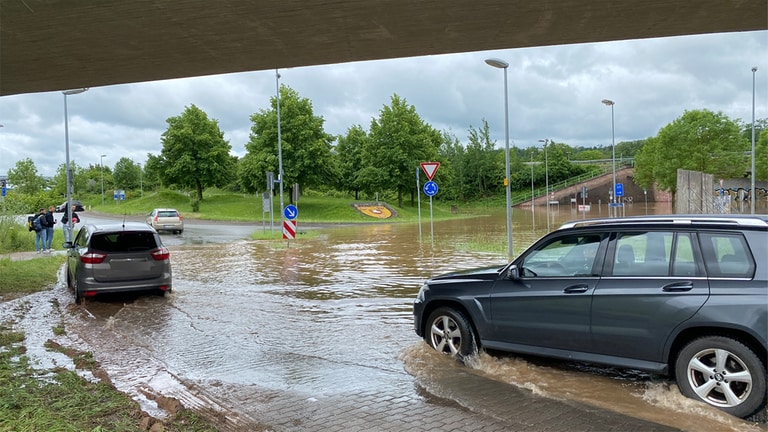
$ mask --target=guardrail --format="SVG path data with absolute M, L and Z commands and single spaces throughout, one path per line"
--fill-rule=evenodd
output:
M 612 165 L 607 166 L 602 166 L 601 170 L 597 173 L 588 173 L 577 176 L 555 183 L 549 185 L 549 192 L 551 193 L 581 183 L 612 173 L 613 169 Z M 533 190 L 533 196 L 530 191 L 516 193 L 511 196 L 511 206 L 515 206 L 521 203 L 529 201 L 546 195 L 546 187 L 540 187 Z M 632 165 L 632 161 L 624 159 L 621 164 L 617 163 L 617 169 Z

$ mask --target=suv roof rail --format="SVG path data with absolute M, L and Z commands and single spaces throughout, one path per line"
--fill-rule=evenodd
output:
M 729 224 L 743 226 L 764 227 L 768 227 L 768 215 L 707 215 L 700 214 L 696 215 L 667 215 L 635 216 L 620 218 L 606 218 L 568 221 L 559 228 L 562 229 L 598 225 L 633 225 L 656 224 L 664 223 L 671 224 Z

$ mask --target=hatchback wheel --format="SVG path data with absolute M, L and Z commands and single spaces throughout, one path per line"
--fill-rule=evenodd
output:
M 443 307 L 435 310 L 429 317 L 425 334 L 428 339 L 428 343 L 436 350 L 441 353 L 453 356 L 463 360 L 463 359 L 476 353 L 477 349 L 474 334 L 469 321 L 462 312 L 452 308 Z
M 761 409 L 766 404 L 766 368 L 758 356 L 750 349 L 739 341 L 725 337 L 704 337 L 691 342 L 682 349 L 676 361 L 675 369 L 678 388 L 685 396 L 703 401 L 737 417 L 747 417 Z

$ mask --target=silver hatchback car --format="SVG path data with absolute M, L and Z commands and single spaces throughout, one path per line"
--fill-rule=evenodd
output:
M 172 290 L 172 271 L 169 251 L 164 246 L 156 230 L 144 223 L 131 222 L 113 223 L 115 224 L 86 225 L 81 228 L 73 242 L 63 243 L 68 252 L 67 267 L 67 285 L 74 291 L 76 303 L 80 303 L 85 298 L 90 298 L 102 293 L 113 293 L 143 291 L 156 291 L 164 294 Z

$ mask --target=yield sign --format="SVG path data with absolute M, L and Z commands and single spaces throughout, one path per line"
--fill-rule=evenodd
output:
M 431 181 L 437 170 L 440 165 L 440 162 L 423 162 L 420 164 L 428 179 Z

